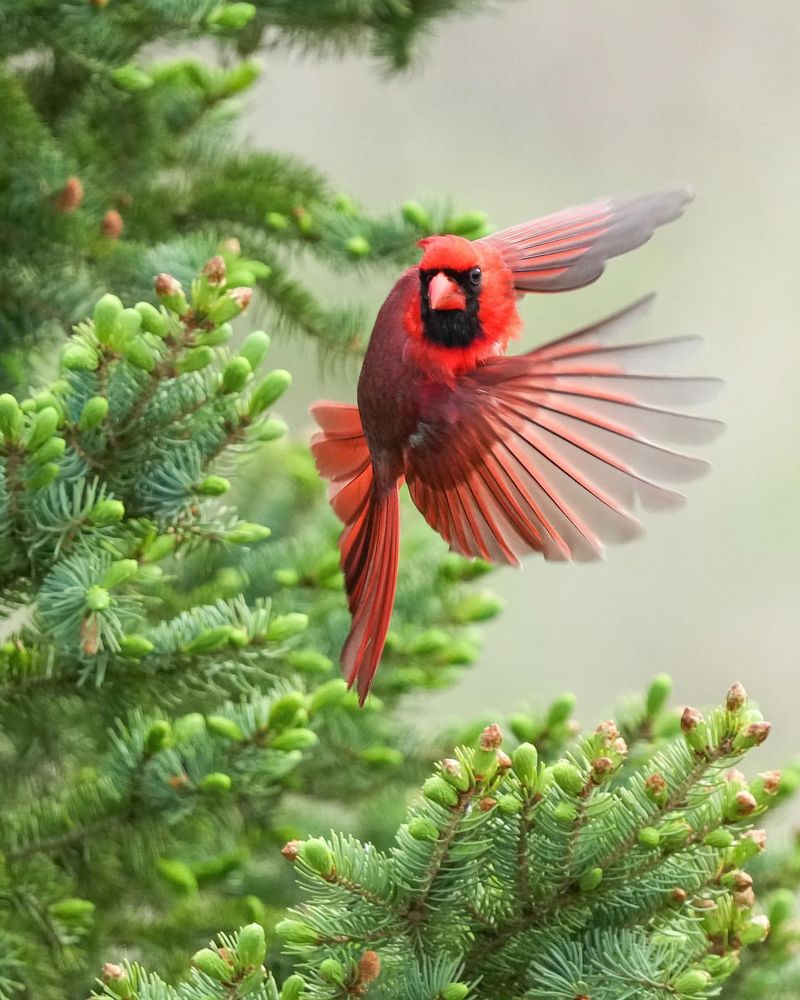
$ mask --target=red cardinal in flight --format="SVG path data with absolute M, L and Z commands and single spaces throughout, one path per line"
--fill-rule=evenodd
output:
M 518 564 L 520 555 L 536 550 L 548 560 L 599 559 L 605 543 L 627 541 L 643 532 L 635 508 L 670 509 L 684 498 L 666 485 L 702 475 L 708 464 L 666 444 L 705 443 L 722 427 L 717 421 L 689 416 L 672 407 L 705 401 L 717 387 L 717 379 L 669 377 L 659 373 L 697 341 L 697 337 L 617 344 L 617 338 L 641 318 L 647 298 L 606 319 L 518 356 L 503 355 L 522 327 L 516 304 L 522 293 L 564 291 L 585 286 L 601 276 L 606 260 L 643 244 L 658 226 L 678 217 L 690 197 L 680 190 L 627 199 L 605 199 L 518 225 L 476 241 L 446 234 L 421 240 L 422 260 L 399 278 L 378 314 L 358 383 L 358 406 L 322 401 L 311 408 L 320 429 L 311 446 L 321 475 L 328 479 L 331 504 L 344 525 L 339 547 L 353 624 L 341 653 L 342 670 L 364 704 L 384 647 L 396 591 L 399 542 L 399 489 L 404 481 L 424 519 L 459 553 L 497 563 Z

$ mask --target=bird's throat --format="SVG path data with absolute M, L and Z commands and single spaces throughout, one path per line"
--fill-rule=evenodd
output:
M 421 304 L 423 335 L 429 342 L 445 348 L 464 348 L 483 338 L 484 334 L 479 320 L 477 308 L 470 308 L 469 301 L 466 309 L 457 309 L 435 310 L 430 308 L 427 302 L 423 299 Z

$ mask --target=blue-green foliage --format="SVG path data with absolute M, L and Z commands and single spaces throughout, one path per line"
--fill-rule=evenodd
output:
M 270 337 L 255 330 L 234 351 L 230 322 L 247 308 L 253 284 L 265 266 L 226 245 L 185 290 L 173 275 L 161 273 L 155 282 L 160 308 L 143 301 L 132 307 L 107 294 L 62 347 L 58 377 L 24 400 L 0 395 L 0 547 L 6 556 L 0 565 L 0 702 L 3 811 L 0 826 L 6 906 L 0 908 L 0 997 L 26 997 L 29 983 L 38 1000 L 84 994 L 100 957 L 138 933 L 143 951 L 179 972 L 192 942 L 253 915 L 265 920 L 264 871 L 277 839 L 293 830 L 285 796 L 306 796 L 301 833 L 315 823 L 312 795 L 358 806 L 380 788 L 400 792 L 424 755 L 374 698 L 363 714 L 334 667 L 338 638 L 347 616 L 335 544 L 336 529 L 306 447 L 278 442 L 286 427 L 270 412 L 290 383 L 288 372 L 263 370 Z M 384 670 L 384 696 L 452 680 L 452 658 L 469 626 L 462 584 L 475 570 L 443 558 L 415 599 L 408 595 L 395 616 L 398 632 Z M 273 525 L 243 519 L 226 500 L 231 472 L 254 451 L 263 471 L 258 509 Z M 28 970 L 24 986 L 10 986 L 20 965 Z M 433 631 L 444 640 L 418 642 Z

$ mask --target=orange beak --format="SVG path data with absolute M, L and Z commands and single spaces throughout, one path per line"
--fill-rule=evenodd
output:
M 430 281 L 428 292 L 430 307 L 435 310 L 443 310 L 466 309 L 466 298 L 463 290 L 457 283 L 442 272 L 437 272 Z

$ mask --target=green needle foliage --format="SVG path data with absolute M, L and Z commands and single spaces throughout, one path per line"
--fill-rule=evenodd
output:
M 25 377 L 30 346 L 70 328 L 109 289 L 129 299 L 152 299 L 151 275 L 165 269 L 187 284 L 223 237 L 238 238 L 249 256 L 268 261 L 270 268 L 253 275 L 276 323 L 304 333 L 332 351 L 349 355 L 362 349 L 369 323 L 357 309 L 323 306 L 309 284 L 296 275 L 298 255 L 304 252 L 337 269 L 351 269 L 370 263 L 407 263 L 420 236 L 443 230 L 480 235 L 486 219 L 478 212 L 455 218 L 445 207 L 429 211 L 413 203 L 383 218 L 368 217 L 350 198 L 334 191 L 318 170 L 288 155 L 242 149 L 234 136 L 241 97 L 258 77 L 258 64 L 245 58 L 264 42 L 337 49 L 367 47 L 379 53 L 391 68 L 405 64 L 411 43 L 449 10 L 465 7 L 464 0 L 430 0 L 397 3 L 373 0 L 333 3 L 323 0 L 262 0 L 258 3 L 232 3 L 213 0 L 79 0 L 52 4 L 34 0 L 0 0 L 0 245 L 0 345 L 8 384 Z M 188 46 L 201 39 L 217 47 L 219 59 L 209 59 L 208 51 L 155 62 L 145 52 L 151 44 Z
M 255 330 L 232 352 L 230 323 L 247 308 L 253 289 L 238 283 L 266 269 L 226 243 L 186 290 L 166 272 L 154 279 L 159 308 L 143 301 L 132 307 L 107 293 L 62 347 L 58 377 L 25 400 L 0 394 L 0 668 L 0 852 L 0 997 L 81 998 L 101 955 L 126 944 L 180 971 L 190 945 L 220 927 L 264 914 L 264 862 L 292 829 L 290 812 L 277 812 L 288 793 L 306 822 L 315 810 L 310 799 L 367 804 L 379 789 L 399 796 L 425 755 L 382 708 L 377 696 L 363 714 L 332 663 L 347 617 L 335 546 L 337 530 L 306 452 L 276 444 L 286 428 L 270 411 L 291 382 L 287 371 L 263 371 L 270 338 Z M 403 691 L 441 685 L 475 655 L 468 624 L 498 610 L 493 598 L 463 591 L 462 581 L 483 569 L 443 555 L 426 570 L 426 588 L 402 601 L 381 690 L 390 704 Z M 266 516 L 272 508 L 284 542 L 270 540 L 270 527 L 241 519 L 225 500 L 230 472 L 252 457 L 263 471 Z M 243 548 L 262 563 L 260 576 L 249 580 Z
M 425 782 L 388 852 L 339 833 L 286 843 L 282 854 L 294 864 L 305 901 L 275 928 L 296 968 L 279 989 L 267 969 L 252 970 L 242 959 L 242 944 L 257 932 L 245 927 L 238 942 L 226 939 L 194 956 L 193 979 L 173 989 L 138 966 L 107 965 L 100 996 L 136 1000 L 219 1000 L 253 995 L 262 1000 L 343 1000 L 354 997 L 418 1000 L 515 1000 L 655 1000 L 794 995 L 776 991 L 796 982 L 798 930 L 790 920 L 795 901 L 782 876 L 763 857 L 765 833 L 755 826 L 768 810 L 791 795 L 800 780 L 797 770 L 763 773 L 749 782 L 734 765 L 766 738 L 770 727 L 747 701 L 742 685 L 733 685 L 724 704 L 705 717 L 688 707 L 679 718 L 663 708 L 670 686 L 664 677 L 656 679 L 646 697 L 622 710 L 645 725 L 630 748 L 615 722 L 604 722 L 587 736 L 576 736 L 562 757 L 548 764 L 532 742 L 520 742 L 506 753 L 498 726 L 485 727 L 475 747 L 459 747 Z M 558 717 L 570 699 L 564 698 L 550 709 Z M 753 868 L 763 906 L 755 900 Z M 789 867 L 799 871 L 796 848 Z M 779 888 L 769 889 L 770 870 Z

